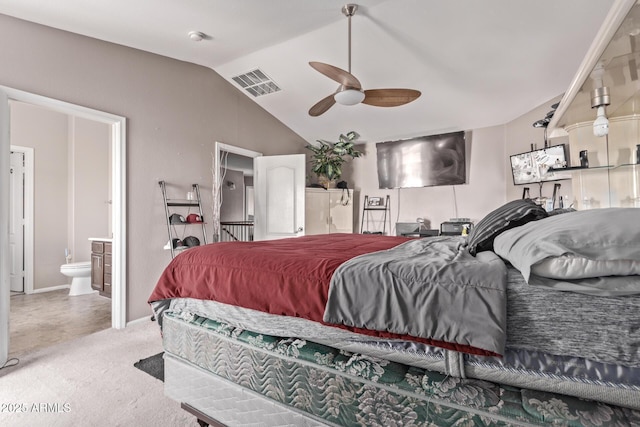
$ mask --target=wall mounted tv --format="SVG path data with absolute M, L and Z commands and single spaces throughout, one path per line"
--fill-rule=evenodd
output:
M 514 185 L 545 182 L 567 179 L 571 179 L 571 174 L 565 171 L 548 171 L 552 168 L 562 168 L 567 166 L 566 150 L 564 144 L 561 144 L 537 150 L 513 155 L 510 156 L 510 160 Z
M 418 137 L 402 140 L 382 142 L 376 144 L 378 180 L 380 189 L 403 188 L 465 184 L 466 180 L 465 139 L 465 131 L 451 133 Z

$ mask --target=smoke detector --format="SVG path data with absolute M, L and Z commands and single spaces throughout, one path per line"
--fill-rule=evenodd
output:
M 189 38 L 193 41 L 194 41 L 198 42 L 203 40 L 207 36 L 203 33 L 198 31 L 190 31 L 188 34 Z

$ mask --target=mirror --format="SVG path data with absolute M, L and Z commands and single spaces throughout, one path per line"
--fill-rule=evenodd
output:
M 571 205 L 578 209 L 617 207 L 640 207 L 640 7 L 635 0 L 617 0 L 613 5 L 575 77 L 561 101 L 547 128 L 550 138 L 569 136 L 571 185 L 574 198 Z
M 614 4 L 603 24 L 569 88 L 562 99 L 558 108 L 548 127 L 550 137 L 561 136 L 565 127 L 582 122 L 593 122 L 596 117 L 596 110 L 591 108 L 591 93 L 599 84 L 599 79 L 609 88 L 611 101 L 605 110 L 609 118 L 640 113 L 640 82 L 639 78 L 640 54 L 640 7 L 635 0 L 618 0 Z

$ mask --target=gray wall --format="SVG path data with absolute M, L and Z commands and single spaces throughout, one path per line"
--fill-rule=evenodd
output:
M 34 148 L 34 291 L 66 284 L 71 280 L 60 273 L 60 265 L 65 262 L 65 248 L 69 249 L 73 262 L 90 261 L 90 246 L 89 237 L 109 237 L 109 206 L 106 202 L 110 197 L 110 152 L 109 127 L 105 124 L 62 114 L 48 109 L 12 100 L 11 104 L 11 144 Z
M 164 179 L 169 185 L 168 190 L 183 195 L 193 183 L 200 183 L 205 207 L 211 207 L 212 157 L 215 141 L 251 149 L 267 155 L 302 153 L 305 141 L 210 69 L 110 43 L 104 42 L 0 15 L 0 56 L 3 64 L 0 68 L 0 84 L 17 89 L 126 117 L 127 131 L 127 319 L 132 320 L 150 315 L 147 300 L 160 274 L 171 258 L 162 248 L 167 239 L 161 196 L 157 181 Z
M 244 182 L 244 175 L 242 171 L 227 170 L 225 174 L 223 167 L 221 174 L 223 174 L 224 178 L 221 189 L 222 198 L 223 202 L 220 209 L 220 221 L 241 221 L 245 219 L 244 214 L 245 193 Z M 229 187 L 228 183 L 234 183 L 233 187 Z
M 68 162 L 73 165 L 71 169 L 70 196 L 73 204 L 70 208 L 69 223 L 68 227 L 70 232 L 69 240 L 72 250 L 73 262 L 91 261 L 91 254 L 89 238 L 107 238 L 111 237 L 109 230 L 110 219 L 109 210 L 111 172 L 110 165 L 110 126 L 103 123 L 76 117 L 70 117 L 70 151 L 74 157 Z

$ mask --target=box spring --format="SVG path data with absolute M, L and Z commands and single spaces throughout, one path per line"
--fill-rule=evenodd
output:
M 168 396 L 183 401 L 213 418 L 230 425 L 327 425 L 419 425 L 431 423 L 441 426 L 457 425 L 465 422 L 471 425 L 544 425 L 555 424 L 571 426 L 590 425 L 594 419 L 607 421 L 601 425 L 640 425 L 640 412 L 629 409 L 557 394 L 501 385 L 481 380 L 458 378 L 377 358 L 339 350 L 323 345 L 295 338 L 278 338 L 235 328 L 227 324 L 195 316 L 180 317 L 167 312 L 163 327 L 163 336 L 166 355 L 165 387 Z M 248 407 L 260 411 L 245 416 Z

